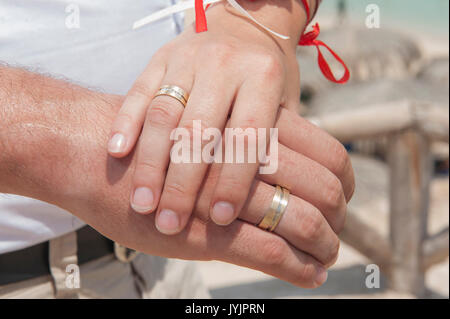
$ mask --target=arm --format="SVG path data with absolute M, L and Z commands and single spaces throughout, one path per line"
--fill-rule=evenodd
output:
M 208 205 L 218 174 L 213 172 L 208 175 L 204 187 L 200 190 L 194 216 L 182 232 L 174 236 L 165 236 L 156 230 L 153 215 L 147 216 L 134 213 L 128 203 L 129 189 L 135 164 L 134 154 L 124 159 L 112 159 L 105 151 L 110 124 L 122 101 L 121 97 L 97 93 L 63 82 L 12 68 L 0 67 L 0 148 L 0 191 L 32 197 L 55 204 L 71 212 L 108 237 L 124 245 L 146 253 L 167 257 L 201 260 L 219 260 L 259 270 L 303 287 L 316 287 L 326 281 L 326 270 L 336 259 L 339 242 L 334 232 L 342 228 L 346 203 L 335 199 L 351 195 L 353 187 L 351 171 L 348 160 L 335 140 L 302 119 L 281 111 L 280 118 L 280 137 L 291 150 L 284 149 L 280 157 L 284 163 L 277 174 L 267 177 L 270 184 L 291 184 L 292 195 L 285 215 L 276 230 L 278 236 L 253 226 L 261 217 L 260 213 L 269 207 L 274 187 L 256 180 L 247 204 L 239 220 L 224 228 L 208 222 Z M 300 145 L 307 150 L 306 155 L 323 164 L 323 167 L 293 151 Z M 320 207 L 323 199 L 322 205 L 336 208 L 322 211 L 330 216 L 329 221 L 306 200 Z M 315 194 L 321 194 L 328 188 L 331 196 L 313 198 L 312 188 Z M 339 180 L 329 170 L 347 182 L 342 191 Z M 326 185 L 308 181 L 308 175 L 315 180 L 322 179 Z M 303 200 L 293 195 L 302 193 L 303 188 L 311 193 L 303 193 Z M 304 180 L 306 184 L 298 183 L 297 179 Z M 306 172 L 305 178 L 298 178 Z M 334 152 L 336 156 L 327 156 Z
M 0 150 L 0 191 L 13 193 L 41 199 L 56 204 L 65 204 L 58 200 L 72 194 L 65 186 L 72 179 L 79 168 L 85 169 L 87 175 L 92 173 L 96 167 L 90 167 L 85 154 L 100 146 L 101 138 L 108 124 L 108 110 L 112 110 L 121 101 L 122 97 L 96 93 L 66 82 L 53 79 L 21 70 L 0 65 Z

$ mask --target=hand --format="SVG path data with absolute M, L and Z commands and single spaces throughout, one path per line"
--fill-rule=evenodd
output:
M 131 205 L 138 213 L 148 213 L 156 210 L 156 227 L 165 234 L 177 234 L 184 228 L 194 207 L 201 186 L 208 168 L 208 163 L 192 164 L 176 164 L 170 162 L 170 150 L 173 144 L 169 137 L 172 131 L 178 127 L 187 129 L 193 135 L 193 120 L 201 120 L 202 128 L 219 128 L 222 132 L 230 116 L 229 125 L 233 128 L 273 128 L 280 105 L 292 109 L 298 108 L 299 92 L 299 76 L 294 47 L 289 41 L 282 45 L 244 20 L 229 13 L 220 5 L 211 9 L 209 31 L 197 35 L 191 28 L 157 52 L 146 69 L 133 86 L 112 127 L 109 154 L 118 158 L 126 156 L 133 149 L 143 126 L 137 150 L 137 162 L 132 185 Z M 221 166 L 217 183 L 210 186 L 214 189 L 208 209 L 212 220 L 220 225 L 228 225 L 238 216 L 244 206 L 260 163 L 226 164 Z M 153 97 L 161 85 L 176 85 L 191 93 L 185 110 L 177 100 L 166 96 Z
M 119 160 L 108 157 L 104 151 L 107 140 L 107 131 L 123 99 L 96 93 L 58 81 L 23 72 L 13 72 L 0 67 L 3 77 L 9 85 L 0 87 L 0 112 L 5 125 L 0 132 L 2 150 L 0 158 L 0 191 L 32 197 L 55 204 L 71 212 L 108 237 L 131 248 L 154 255 L 186 259 L 207 260 L 215 259 L 259 270 L 302 287 L 316 287 L 326 281 L 326 268 L 336 259 L 339 243 L 333 231 L 339 232 L 345 218 L 345 199 L 350 200 L 354 185 L 352 169 L 344 148 L 338 142 L 316 127 L 289 111 L 282 110 L 277 123 L 280 133 L 280 140 L 285 146 L 280 148 L 280 169 L 268 183 L 282 184 L 291 189 L 292 193 L 288 207 L 276 231 L 280 236 L 262 230 L 250 224 L 259 220 L 273 197 L 274 188 L 260 180 L 255 181 L 248 201 L 239 220 L 224 228 L 207 222 L 211 190 L 208 185 L 215 182 L 217 168 L 213 166 L 200 192 L 195 215 L 179 235 L 167 237 L 156 230 L 153 216 L 136 215 L 130 208 L 126 200 L 136 161 L 136 155 Z M 73 113 L 74 107 L 80 112 Z M 57 107 L 59 112 L 52 112 Z
M 158 232 L 154 224 L 154 216 L 136 215 L 124 201 L 126 192 L 138 159 L 108 160 L 106 179 L 111 185 L 105 185 L 101 158 L 105 155 L 97 148 L 87 152 L 93 156 L 88 161 L 90 168 L 87 172 L 91 179 L 82 181 L 82 185 L 93 185 L 82 192 L 86 195 L 77 194 L 80 199 L 70 210 L 82 214 L 83 219 L 105 235 L 127 246 L 149 254 L 175 258 L 199 260 L 219 260 L 258 270 L 305 288 L 315 288 L 327 281 L 326 269 L 336 261 L 339 248 L 339 240 L 336 234 L 343 228 L 347 201 L 352 197 L 354 186 L 353 171 L 346 151 L 340 143 L 318 128 L 290 111 L 282 109 L 276 125 L 280 133 L 280 168 L 275 175 L 262 175 L 253 181 L 249 197 L 238 220 L 226 227 L 221 227 L 209 222 L 209 204 L 214 191 L 211 186 L 216 184 L 220 174 L 220 165 L 213 164 L 207 174 L 205 182 L 200 189 L 193 216 L 183 231 L 176 235 L 168 237 Z M 274 233 L 261 230 L 256 226 L 271 203 L 275 190 L 272 184 L 282 184 L 292 191 L 287 209 Z M 73 181 L 64 184 L 71 189 L 81 189 L 73 186 Z M 104 222 L 98 223 L 99 215 Z M 86 167 L 76 170 L 84 171 Z
M 239 220 L 225 228 L 209 223 L 209 204 L 214 191 L 211 185 L 215 185 L 220 175 L 220 165 L 213 164 L 200 190 L 193 217 L 181 233 L 167 238 L 157 232 L 153 224 L 154 218 L 138 215 L 128 209 L 124 218 L 125 222 L 114 226 L 114 232 L 121 232 L 125 245 L 153 254 L 179 258 L 207 260 L 216 259 L 259 270 L 305 288 L 313 288 L 321 285 L 326 279 L 325 269 L 329 267 L 336 261 L 339 248 L 339 240 L 336 234 L 343 228 L 346 210 L 346 202 L 352 197 L 354 186 L 353 172 L 347 153 L 341 144 L 327 134 L 290 111 L 282 109 L 276 125 L 280 133 L 280 165 L 276 175 L 260 175 L 253 183 L 249 198 L 240 215 Z M 259 222 L 272 201 L 275 190 L 272 184 L 282 184 L 292 191 L 288 207 L 274 234 L 262 230 L 253 225 Z M 102 193 L 99 198 L 104 202 L 106 198 L 117 199 L 117 203 L 98 206 L 97 211 L 115 211 L 125 206 L 118 194 Z M 128 168 L 126 173 L 120 173 L 124 168 L 121 161 L 113 161 L 108 173 L 123 175 L 123 179 L 127 180 L 132 169 Z M 99 230 L 109 232 L 108 225 L 100 225 Z M 133 225 L 133 235 L 130 242 L 129 229 Z M 98 212 L 91 212 L 88 216 L 95 216 Z M 131 165 L 136 163 L 137 157 Z M 117 229 L 123 227 L 128 230 Z
M 279 130 L 280 137 L 279 152 L 279 167 L 275 174 L 267 175 L 259 175 L 253 182 L 249 197 L 238 219 L 256 225 L 260 222 L 271 203 L 276 189 L 271 185 L 282 185 L 291 191 L 290 199 L 286 211 L 274 232 L 286 240 L 299 250 L 312 256 L 326 267 L 330 266 L 336 261 L 339 244 L 339 240 L 336 234 L 340 232 L 344 226 L 347 204 L 353 194 L 355 184 L 352 166 L 345 148 L 337 141 L 326 133 L 293 112 L 282 108 L 276 126 Z M 213 195 L 215 185 L 220 177 L 221 164 L 213 164 L 207 174 L 206 180 L 200 191 L 196 207 L 195 215 L 206 221 L 209 220 L 208 211 L 210 199 Z

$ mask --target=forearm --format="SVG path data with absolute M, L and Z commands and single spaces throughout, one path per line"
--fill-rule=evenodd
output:
M 64 197 L 69 178 L 76 173 L 74 166 L 85 165 L 88 173 L 90 172 L 85 153 L 100 149 L 99 144 L 103 143 L 102 136 L 106 140 L 108 125 L 105 121 L 112 117 L 111 111 L 118 107 L 122 98 L 93 92 L 69 83 L 53 79 L 21 70 L 2 66 L 0 70 L 0 145 L 1 149 L 0 160 L 0 192 L 8 192 L 41 199 L 57 204 L 58 199 Z
M 69 211 L 107 236 L 130 247 L 161 255 L 180 254 L 176 249 L 166 249 L 154 226 L 154 219 L 130 212 L 128 202 L 131 165 L 129 159 L 117 160 L 109 158 L 106 152 L 107 135 L 114 116 L 123 101 L 121 97 L 93 92 L 69 83 L 53 79 L 21 70 L 0 66 L 1 81 L 0 100 L 1 125 L 0 132 L 1 151 L 0 160 L 0 191 L 34 198 L 54 204 Z M 151 241 L 161 242 L 158 247 L 152 246 Z

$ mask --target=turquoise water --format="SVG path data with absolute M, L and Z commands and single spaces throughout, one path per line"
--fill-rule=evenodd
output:
M 449 0 L 346 0 L 347 9 L 352 21 L 363 24 L 367 15 L 365 11 L 368 4 L 377 4 L 380 9 L 381 26 L 407 28 L 440 36 L 449 34 Z M 338 0 L 323 0 L 319 14 L 328 14 L 336 12 Z

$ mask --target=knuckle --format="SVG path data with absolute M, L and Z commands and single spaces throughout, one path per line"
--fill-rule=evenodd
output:
M 242 142 L 248 147 L 252 146 L 258 140 L 258 136 L 257 119 L 246 119 L 241 122 L 239 127 L 236 127 L 226 133 L 228 135 L 225 137 L 226 141 L 228 137 L 231 142 L 234 138 L 237 142 Z M 246 148 L 243 152 L 250 149 Z
M 217 194 L 216 196 L 222 198 L 229 198 L 232 202 L 239 203 L 244 202 L 247 194 L 243 191 L 247 186 L 240 180 L 236 178 L 229 176 L 225 176 L 221 175 L 219 178 Z
M 186 136 L 189 138 L 186 140 L 182 140 L 184 150 L 193 155 L 195 154 L 202 155 L 202 151 L 205 146 L 209 141 L 201 137 L 206 136 L 205 133 L 208 127 L 208 124 L 202 120 L 195 123 L 192 121 L 187 121 L 186 123 L 182 123 L 176 130 L 184 132 L 182 136 Z M 200 140 L 201 147 L 199 151 L 195 146 L 198 140 Z
M 247 132 L 256 134 L 256 132 L 258 128 L 258 124 L 259 122 L 256 116 L 253 116 L 243 119 L 241 122 L 240 128 L 243 130 L 243 133 Z
M 138 97 L 139 98 L 143 97 L 147 98 L 151 96 L 153 93 L 154 92 L 150 92 L 150 90 L 148 86 L 144 81 L 140 80 L 136 81 L 132 88 L 130 90 L 129 95 L 133 95 Z
M 163 169 L 162 167 L 153 162 L 149 160 L 140 160 L 136 165 L 136 172 L 148 172 L 159 171 Z
M 345 204 L 345 197 L 342 186 L 339 179 L 333 176 L 326 184 L 325 188 L 324 193 L 325 194 L 323 198 L 324 202 L 324 209 L 328 212 L 336 213 L 342 211 Z
M 328 257 L 327 266 L 330 267 L 335 264 L 339 256 L 340 246 L 340 241 L 337 237 L 333 242 L 333 243 L 330 247 L 330 252 Z
M 120 123 L 120 126 L 125 126 L 127 127 L 132 125 L 136 125 L 138 124 L 134 124 L 137 122 L 135 118 L 130 114 L 124 111 L 120 111 L 117 115 L 114 123 L 117 125 Z
M 344 203 L 344 209 L 338 213 L 340 214 L 337 219 L 333 224 L 330 224 L 330 225 L 335 233 L 338 235 L 344 230 L 346 220 L 347 208 L 347 207 Z
M 264 245 L 264 249 L 262 253 L 263 260 L 265 260 L 269 265 L 278 267 L 284 264 L 287 257 L 287 252 L 286 245 L 282 239 L 278 237 L 273 237 L 269 239 Z
M 206 135 L 205 133 L 207 129 L 211 127 L 208 120 L 203 119 L 200 121 L 188 121 L 179 126 L 179 128 L 186 131 L 189 135 L 190 141 L 190 145 L 192 146 L 196 135 L 202 137 Z M 202 143 L 206 143 L 207 142 L 202 139 Z
M 143 161 L 139 161 L 136 165 L 134 177 L 135 182 L 139 180 L 149 181 L 149 176 L 154 176 L 162 173 L 164 169 L 164 168 L 149 160 L 141 160 Z
M 316 267 L 312 262 L 304 265 L 298 273 L 297 271 L 297 275 L 295 279 L 295 283 L 299 286 L 303 287 L 304 288 L 315 288 L 314 280 L 317 272 Z
M 221 171 L 220 169 L 215 169 L 215 167 L 210 168 L 207 173 L 207 177 L 206 179 L 207 183 L 210 183 L 210 185 L 216 185 L 219 180 Z
M 348 155 L 348 153 L 344 146 L 341 143 L 337 142 L 333 152 L 332 153 L 332 160 L 333 158 L 332 165 L 332 171 L 338 176 L 342 176 L 346 171 L 350 164 L 350 159 Z
M 147 121 L 151 126 L 158 127 L 176 127 L 177 123 L 177 116 L 174 115 L 178 112 L 172 103 L 169 102 L 164 99 L 156 99 L 148 110 L 147 113 Z
M 317 241 L 320 237 L 323 220 L 321 217 L 321 213 L 313 207 L 309 213 L 302 216 L 298 222 L 299 228 L 299 232 L 298 236 L 301 241 L 312 242 Z
M 166 184 L 164 188 L 164 192 L 168 195 L 172 196 L 176 198 L 184 198 L 188 197 L 193 194 L 183 185 L 175 182 L 171 182 L 171 183 Z
M 264 77 L 269 80 L 272 81 L 275 79 L 279 79 L 283 77 L 284 75 L 284 68 L 283 64 L 278 57 L 277 57 L 273 54 L 269 53 L 260 54 L 260 55 L 258 59 L 260 67 L 260 70 Z

